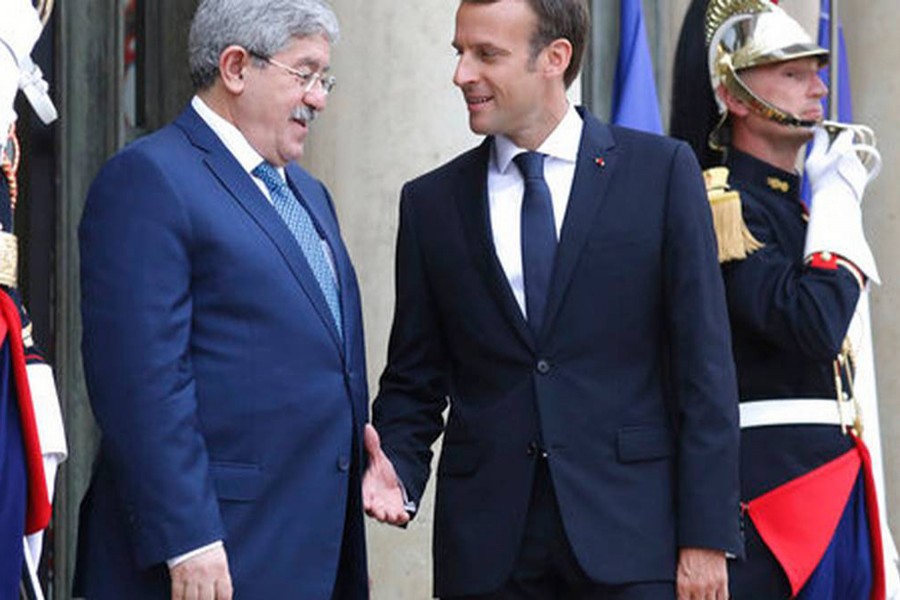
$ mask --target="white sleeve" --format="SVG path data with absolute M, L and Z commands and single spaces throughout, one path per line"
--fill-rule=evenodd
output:
M 4 0 L 3 19 L 0 19 L 0 137 L 5 137 L 10 125 L 15 121 L 14 102 L 19 87 L 20 71 L 20 59 L 29 55 L 41 32 L 41 25 L 37 13 L 30 0 Z

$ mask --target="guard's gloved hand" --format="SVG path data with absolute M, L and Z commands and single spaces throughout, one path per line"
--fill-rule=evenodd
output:
M 810 217 L 804 249 L 805 258 L 825 252 L 837 255 L 849 261 L 870 280 L 880 283 L 875 261 L 864 234 L 862 223 L 861 203 L 867 184 L 875 177 L 880 166 L 880 157 L 874 147 L 863 144 L 855 144 L 852 130 L 842 131 L 832 142 L 826 130 L 819 126 L 815 132 L 811 150 L 806 163 L 806 172 L 812 191 Z M 861 159 L 860 154 L 871 158 L 876 168 L 868 170 Z
M 48 93 L 47 85 L 40 70 L 30 58 L 30 54 L 42 31 L 42 26 L 36 10 L 30 0 L 4 0 L 3 19 L 0 19 L 0 137 L 4 137 L 10 125 L 16 118 L 13 106 L 17 90 L 22 89 L 38 116 L 46 123 L 52 122 L 58 115 Z

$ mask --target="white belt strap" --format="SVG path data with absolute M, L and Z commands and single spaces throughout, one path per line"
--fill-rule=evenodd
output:
M 835 399 L 809 399 L 785 398 L 743 402 L 739 404 L 741 429 L 757 427 L 784 425 L 833 425 L 852 424 L 856 415 L 853 403 L 849 401 L 839 402 Z M 843 423 L 841 419 L 842 413 L 844 418 Z

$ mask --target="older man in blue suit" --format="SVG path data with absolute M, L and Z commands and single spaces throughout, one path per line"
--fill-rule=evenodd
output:
M 326 188 L 292 161 L 301 156 L 309 126 L 325 105 L 334 80 L 329 73 L 330 47 L 339 32 L 334 13 L 322 0 L 203 0 L 195 16 L 190 35 L 191 73 L 198 93 L 174 123 L 124 149 L 103 168 L 91 188 L 80 230 L 82 270 L 85 372 L 92 406 L 103 435 L 97 466 L 82 508 L 76 594 L 94 598 L 298 598 L 318 600 L 366 598 L 367 582 L 360 490 L 362 425 L 367 419 L 367 393 L 358 287 Z
M 409 500 L 419 501 L 429 474 L 431 441 L 444 432 L 434 521 L 435 595 L 456 600 L 675 600 L 721 600 L 727 596 L 725 554 L 739 551 L 737 475 L 737 402 L 724 296 L 705 191 L 696 161 L 686 144 L 603 124 L 567 102 L 566 87 L 576 78 L 589 26 L 585 0 L 461 0 L 453 44 L 459 56 L 454 81 L 465 98 L 472 131 L 489 136 L 480 146 L 406 185 L 402 192 L 397 253 L 397 302 L 388 360 L 373 414 L 386 451 L 378 451 L 373 429 L 367 435 L 373 456 L 363 489 L 368 511 L 378 519 L 398 524 L 407 521 L 395 468 Z M 449 417 L 441 420 L 449 397 Z

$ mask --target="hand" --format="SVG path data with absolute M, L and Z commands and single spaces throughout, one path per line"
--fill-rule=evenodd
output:
M 368 459 L 368 465 L 363 480 L 363 503 L 366 514 L 380 522 L 400 526 L 409 522 L 410 516 L 405 507 L 403 493 L 393 465 L 381 448 L 379 435 L 371 424 L 366 424 L 364 434 L 364 444 Z
M 723 551 L 700 548 L 682 548 L 680 552 L 677 570 L 677 594 L 678 600 L 727 600 L 729 596 L 728 591 L 728 581 L 725 555 Z
M 171 594 L 172 600 L 231 600 L 233 592 L 226 552 L 223 546 L 219 546 L 188 559 L 171 568 L 170 573 L 172 583 Z
M 814 203 L 816 196 L 830 196 L 836 194 L 845 194 L 853 198 L 857 203 L 861 202 L 866 185 L 877 176 L 881 162 L 880 155 L 874 146 L 854 143 L 854 132 L 850 129 L 841 131 L 833 141 L 825 129 L 821 127 L 816 129 L 811 149 L 805 165 L 805 169 L 813 194 Z M 866 155 L 872 168 L 870 173 L 859 154 Z

